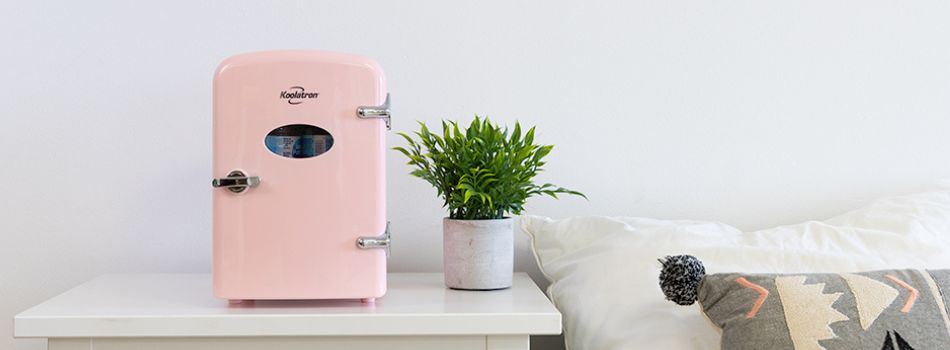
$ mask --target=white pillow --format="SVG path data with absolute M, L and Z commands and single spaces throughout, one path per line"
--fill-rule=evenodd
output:
M 659 258 L 667 255 L 693 254 L 703 261 L 708 273 L 737 271 L 750 272 L 840 272 L 895 268 L 950 268 L 950 188 L 924 193 L 878 200 L 865 207 L 822 222 L 815 221 L 745 233 L 725 224 L 709 222 L 610 217 L 580 217 L 558 220 L 535 216 L 521 217 L 522 228 L 531 237 L 532 249 L 542 271 L 551 284 L 546 291 L 563 315 L 567 348 L 573 350 L 602 349 L 719 349 L 720 331 L 704 318 L 696 305 L 684 308 L 666 300 L 658 286 Z

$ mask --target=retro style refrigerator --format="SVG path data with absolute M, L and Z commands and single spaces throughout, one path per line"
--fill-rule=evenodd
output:
M 213 77 L 213 288 L 215 296 L 235 302 L 265 299 L 360 299 L 369 303 L 386 293 L 386 262 L 390 241 L 386 217 L 385 140 L 390 121 L 389 101 L 382 69 L 373 60 L 355 55 L 317 51 L 272 51 L 237 55 L 223 60 Z

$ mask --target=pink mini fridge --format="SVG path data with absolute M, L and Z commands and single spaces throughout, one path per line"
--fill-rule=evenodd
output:
M 386 293 L 386 266 L 390 237 L 386 219 L 385 140 L 390 121 L 389 102 L 382 70 L 376 62 L 362 56 L 320 51 L 272 51 L 237 55 L 223 60 L 213 77 L 213 289 L 216 296 L 233 302 L 264 299 L 362 299 L 368 302 Z

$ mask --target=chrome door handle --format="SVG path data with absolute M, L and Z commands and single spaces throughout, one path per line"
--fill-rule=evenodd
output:
M 247 176 L 242 171 L 234 170 L 229 173 L 227 177 L 212 179 L 212 186 L 216 188 L 225 188 L 234 193 L 239 193 L 243 192 L 249 188 L 258 186 L 262 180 L 257 176 Z
M 383 105 L 377 106 L 360 106 L 357 110 L 358 117 L 364 119 L 384 119 L 388 131 L 391 130 L 391 119 L 390 98 L 388 92 Z

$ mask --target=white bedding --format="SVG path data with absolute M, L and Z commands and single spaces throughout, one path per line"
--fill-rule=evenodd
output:
M 831 219 L 750 232 L 742 232 L 728 225 L 711 222 L 611 217 L 579 217 L 557 220 L 536 216 L 522 216 L 522 229 L 531 237 L 534 254 L 543 273 L 552 282 L 547 292 L 564 316 L 565 337 L 569 350 L 600 349 L 719 349 L 719 330 L 704 318 L 696 306 L 682 307 L 665 300 L 658 287 L 659 257 L 683 253 L 695 255 L 703 261 L 710 273 L 734 271 L 759 272 L 837 272 L 909 267 L 950 268 L 950 188 L 945 187 L 924 193 L 883 199 Z

